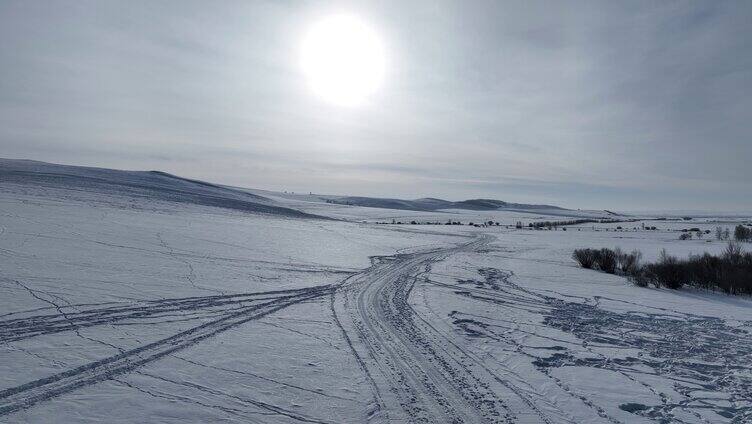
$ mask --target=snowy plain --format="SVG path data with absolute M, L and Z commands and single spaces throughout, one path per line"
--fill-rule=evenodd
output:
M 288 423 L 424 422 L 625 423 L 639 422 L 740 423 L 752 421 L 752 300 L 689 289 L 677 291 L 634 287 L 625 278 L 582 269 L 570 259 L 576 247 L 617 247 L 641 250 L 649 261 L 662 249 L 677 255 L 721 251 L 726 244 L 710 239 L 678 241 L 681 228 L 733 226 L 733 219 L 706 217 L 698 221 L 647 221 L 569 226 L 566 231 L 515 229 L 513 223 L 566 219 L 560 216 L 514 211 L 403 211 L 329 204 L 314 197 L 254 192 L 258 197 L 159 174 L 137 174 L 138 182 L 119 171 L 85 170 L 7 161 L 0 174 L 0 423 L 64 422 L 231 422 Z M 498 221 L 503 225 L 488 227 L 375 224 L 390 221 Z M 642 222 L 658 229 L 642 230 Z

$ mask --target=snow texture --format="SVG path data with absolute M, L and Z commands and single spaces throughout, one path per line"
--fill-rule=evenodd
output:
M 569 256 L 575 247 L 617 247 L 642 250 L 649 261 L 663 248 L 676 255 L 723 250 L 724 242 L 709 240 L 678 241 L 682 227 L 733 227 L 739 218 L 708 217 L 690 222 L 655 221 L 569 226 L 566 231 L 515 229 L 513 223 L 556 218 L 556 214 L 514 210 L 395 210 L 328 203 L 317 196 L 238 190 L 153 172 L 127 172 L 2 159 L 0 173 L 0 423 L 66 422 L 107 423 L 173 422 L 346 423 L 360 422 L 545 423 L 743 423 L 752 421 L 752 303 L 749 299 L 687 289 L 679 291 L 636 287 L 621 277 L 578 268 Z M 501 226 L 387 225 L 373 223 L 392 219 L 445 221 L 449 218 L 465 221 L 499 220 Z M 658 229 L 642 230 L 642 222 Z

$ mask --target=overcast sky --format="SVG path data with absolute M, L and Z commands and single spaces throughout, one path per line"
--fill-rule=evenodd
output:
M 542 2 L 445 2 L 142 1 L 5 1 L 0 1 L 0 157 L 25 158 L 70 164 L 132 169 L 155 169 L 221 183 L 274 190 L 397 197 L 492 198 L 518 202 L 550 203 L 568 207 L 631 210 L 675 209 L 752 211 L 752 1 Z M 333 107 L 312 92 L 299 66 L 300 48 L 305 31 L 322 17 L 343 12 L 356 15 L 380 35 L 387 53 L 386 76 L 378 92 L 359 107 Z

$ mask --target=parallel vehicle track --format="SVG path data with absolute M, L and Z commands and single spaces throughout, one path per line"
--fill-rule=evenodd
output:
M 298 290 L 260 293 L 240 297 L 248 302 L 252 298 L 257 301 L 228 312 L 218 318 L 160 340 L 53 375 L 0 391 L 0 417 L 31 406 L 37 403 L 106 380 L 111 379 L 166 356 L 177 352 L 239 325 L 255 320 L 290 306 L 331 294 L 334 288 L 331 284 Z M 133 318 L 133 311 L 129 314 L 127 308 L 106 308 L 102 310 L 89 310 L 73 316 L 67 325 L 81 327 L 91 323 L 112 322 L 116 319 Z M 16 320 L 0 322 L 0 329 L 7 332 L 9 327 L 16 326 L 21 329 L 19 337 L 25 333 L 41 334 L 40 330 L 46 327 L 39 322 L 50 321 L 52 329 L 61 326 L 59 317 L 54 316 L 40 317 L 30 317 L 26 327 Z M 193 309 L 197 303 L 208 303 L 213 306 L 222 303 L 223 296 L 211 296 L 207 298 L 177 299 L 167 303 L 170 307 L 158 304 L 151 310 L 135 309 L 140 314 L 152 315 L 174 309 L 176 305 L 186 305 Z M 235 304 L 242 305 L 242 300 L 235 299 Z
M 496 375 L 449 334 L 442 333 L 418 315 L 409 303 L 409 297 L 416 281 L 429 270 L 431 264 L 459 252 L 481 249 L 492 240 L 492 236 L 483 236 L 459 246 L 401 255 L 380 259 L 367 271 L 352 278 L 332 295 L 335 315 L 363 369 L 372 384 L 375 400 L 368 417 L 376 421 L 429 423 L 436 422 L 552 422 L 529 398 L 509 382 Z
M 105 304 L 86 307 L 59 306 L 16 314 L 6 314 L 0 322 L 0 341 L 8 343 L 35 337 L 102 325 L 199 320 L 200 324 L 162 339 L 52 375 L 0 391 L 0 416 L 7 415 L 72 391 L 123 375 L 230 329 L 300 303 L 330 297 L 334 320 L 372 387 L 375 399 L 366 414 L 369 421 L 470 423 L 475 422 L 553 422 L 523 391 L 491 370 L 459 341 L 456 335 L 440 331 L 413 309 L 409 299 L 415 283 L 422 279 L 434 263 L 457 253 L 481 250 L 494 238 L 484 235 L 460 245 L 375 258 L 371 267 L 339 283 L 292 290 L 170 299 L 122 304 Z M 285 412 L 286 416 L 297 421 L 318 421 L 304 415 Z

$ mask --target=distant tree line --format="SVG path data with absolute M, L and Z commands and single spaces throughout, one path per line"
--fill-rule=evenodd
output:
M 613 223 L 626 222 L 622 220 L 610 219 L 575 219 L 573 220 L 549 221 L 530 222 L 528 225 L 529 228 L 553 228 L 561 226 L 582 224 L 591 223 Z M 519 221 L 518 224 L 522 224 Z
M 329 204 L 345 205 L 350 206 L 356 206 L 354 202 L 342 200 L 329 199 L 325 199 L 325 202 Z
M 391 222 L 376 222 L 376 224 L 412 225 L 464 225 L 476 227 L 480 227 L 501 226 L 500 222 L 490 220 L 479 223 L 469 222 L 465 224 L 460 221 L 452 221 L 451 219 L 443 223 L 438 221 L 420 221 L 412 220 L 408 222 L 399 221 L 393 218 Z
M 719 255 L 704 254 L 700 255 L 691 255 L 686 259 L 680 259 L 662 250 L 657 262 L 640 264 L 641 252 L 624 253 L 618 249 L 576 249 L 571 256 L 584 268 L 600 270 L 607 273 L 625 275 L 638 286 L 644 287 L 651 285 L 673 289 L 679 289 L 685 285 L 712 290 L 719 290 L 729 294 L 752 294 L 752 252 L 744 252 L 739 242 L 729 242 L 727 248 Z
M 743 225 L 737 225 L 734 230 L 734 239 L 739 242 L 745 242 L 752 241 L 752 228 L 748 228 Z M 682 233 L 679 237 L 680 240 L 691 240 L 694 236 L 700 240 L 704 234 L 710 234 L 712 230 L 702 230 L 698 228 L 691 228 L 689 229 L 682 229 Z M 721 226 L 715 228 L 715 238 L 720 241 L 731 239 L 731 234 L 728 228 L 723 229 Z

